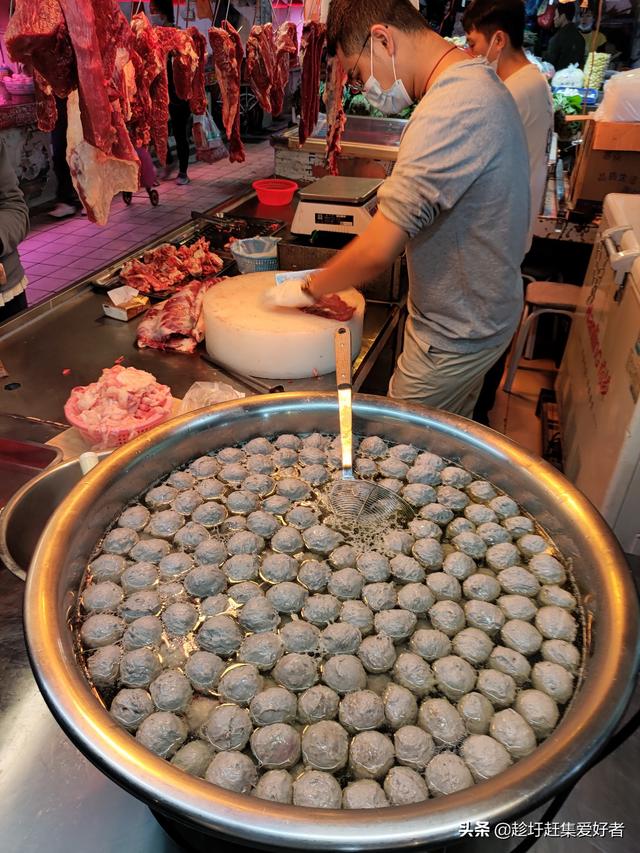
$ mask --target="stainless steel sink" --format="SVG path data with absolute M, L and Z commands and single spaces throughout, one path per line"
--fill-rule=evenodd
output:
M 22 486 L 38 474 L 61 460 L 62 454 L 58 448 L 47 445 L 29 441 L 0 437 L 0 507 L 4 506 L 10 497 Z

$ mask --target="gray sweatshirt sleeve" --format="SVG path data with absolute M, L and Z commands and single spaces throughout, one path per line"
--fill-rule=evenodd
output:
M 444 78 L 424 97 L 406 128 L 400 147 L 397 161 L 392 173 L 378 192 L 379 209 L 385 217 L 401 228 L 412 238 L 434 222 L 440 211 L 451 209 L 486 167 L 490 155 L 486 149 L 495 150 L 495 143 L 484 147 L 483 140 L 489 132 L 493 134 L 501 130 L 487 127 L 486 112 L 481 93 L 455 79 Z M 452 116 L 451 103 L 456 105 L 455 116 Z
M 29 225 L 29 211 L 22 192 L 19 187 L 16 175 L 10 163 L 4 142 L 0 141 L 0 257 L 7 256 L 16 250 L 19 244 L 27 236 Z

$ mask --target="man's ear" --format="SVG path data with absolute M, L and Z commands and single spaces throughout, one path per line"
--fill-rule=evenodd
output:
M 371 30 L 371 38 L 376 42 L 387 52 L 389 56 L 393 56 L 396 51 L 396 45 L 394 39 L 393 33 L 390 28 L 382 24 L 375 24 Z

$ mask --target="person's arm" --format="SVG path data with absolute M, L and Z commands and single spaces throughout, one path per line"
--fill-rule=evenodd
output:
M 367 231 L 336 255 L 324 269 L 310 277 L 309 290 L 314 298 L 355 286 L 365 284 L 389 266 L 402 251 L 406 243 L 434 222 L 442 210 L 450 210 L 483 170 L 492 147 L 491 140 L 496 131 L 487 120 L 486 89 L 479 94 L 454 79 L 441 85 L 430 95 L 428 108 L 416 111 L 405 131 L 394 170 L 378 192 L 378 211 Z M 300 288 L 303 282 L 289 281 L 286 292 L 276 293 L 286 285 L 272 289 L 269 299 L 275 304 L 293 306 L 310 304 L 313 299 Z M 452 114 L 452 103 L 457 107 Z
M 409 237 L 405 231 L 385 217 L 383 213 L 378 211 L 366 231 L 349 243 L 347 247 L 333 257 L 326 267 L 311 277 L 309 293 L 316 299 L 334 292 L 354 287 L 359 287 L 374 279 L 388 268 L 402 252 Z
M 14 171 L 10 164 L 4 143 L 0 141 L 0 257 L 11 254 L 28 233 L 29 221 L 29 212 Z

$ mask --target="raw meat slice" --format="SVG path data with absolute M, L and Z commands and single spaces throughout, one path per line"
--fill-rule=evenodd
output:
M 132 50 L 130 56 L 134 71 L 135 90 L 130 100 L 130 108 L 129 131 L 132 143 L 137 148 L 146 147 L 151 140 L 150 128 L 151 124 L 152 106 L 148 85 L 145 74 L 145 65 L 142 59 L 136 51 Z
M 5 39 L 9 54 L 14 61 L 32 65 L 52 87 L 54 94 L 63 99 L 77 86 L 76 61 L 68 31 L 59 0 L 17 0 L 14 13 L 10 19 L 6 30 Z
M 78 77 L 79 105 L 84 139 L 92 146 L 100 150 L 110 156 L 117 137 L 111 120 L 112 110 L 105 81 L 101 47 L 98 37 L 94 9 L 90 0 L 60 0 L 61 5 L 77 61 Z
M 55 99 L 51 86 L 34 67 L 33 73 L 36 105 L 36 112 L 38 128 L 44 132 L 51 132 L 55 127 L 58 113 Z
M 241 123 L 240 106 L 238 106 L 231 137 L 229 139 L 229 158 L 231 162 L 244 162 L 245 158 L 245 152 L 241 137 Z M 242 80 L 242 72 L 244 61 L 244 48 L 238 31 L 231 25 L 229 21 L 224 20 L 221 25 L 224 30 L 229 34 L 235 46 L 236 58 L 238 69 L 238 100 L 240 96 L 240 87 Z
M 327 76 L 324 94 L 324 102 L 326 107 L 327 125 L 327 149 L 326 162 L 331 175 L 338 175 L 338 159 L 341 152 L 341 141 L 346 121 L 346 117 L 343 106 L 344 87 L 346 80 L 346 75 L 337 56 L 330 59 L 327 65 Z
M 141 349 L 146 347 L 184 353 L 193 353 L 197 345 L 204 337 L 204 320 L 202 314 L 203 297 L 206 291 L 218 281 L 214 276 L 200 281 L 192 281 L 171 297 L 148 311 L 146 317 L 137 328 L 137 344 Z
M 166 160 L 168 148 L 168 123 L 169 117 L 168 104 L 169 98 L 166 65 L 155 30 L 143 12 L 132 16 L 131 26 L 134 37 L 134 48 L 142 63 L 141 67 L 137 66 L 137 99 L 132 108 L 132 118 L 133 122 L 132 137 L 134 144 L 148 144 L 152 139 L 159 161 L 164 164 Z
M 136 192 L 139 184 L 139 160 L 123 159 L 105 152 L 93 145 L 84 138 L 80 112 L 78 91 L 74 91 L 69 96 L 67 103 L 68 120 L 67 143 L 67 159 L 74 185 L 91 221 L 101 225 L 106 224 L 113 196 L 121 192 Z
M 224 128 L 229 142 L 230 162 L 243 162 L 245 158 L 244 151 L 240 135 L 240 92 L 241 70 L 243 55 L 242 44 L 238 32 L 225 20 L 220 28 L 213 27 L 209 29 L 209 39 L 212 47 L 215 71 L 221 95 L 223 108 L 222 112 Z
M 276 54 L 272 23 L 261 25 L 254 25 L 251 29 L 246 48 L 247 74 L 250 85 L 263 110 L 268 113 L 272 113 L 271 92 L 275 76 Z
M 342 322 L 347 322 L 352 318 L 356 308 L 346 302 L 336 293 L 322 297 L 312 306 L 299 309 L 306 313 Z
M 166 57 L 171 57 L 174 84 L 177 97 L 183 100 L 189 100 L 193 93 L 193 83 L 198 67 L 198 55 L 192 38 L 189 32 L 172 27 L 161 27 L 157 31 L 160 47 Z
M 302 145 L 313 131 L 318 120 L 320 101 L 319 89 L 320 85 L 321 59 L 325 41 L 326 29 L 325 25 L 315 22 L 306 22 L 303 27 L 301 50 L 301 110 L 299 126 L 299 140 Z
M 197 54 L 198 62 L 196 72 L 193 79 L 191 96 L 189 100 L 190 105 L 190 109 L 193 115 L 205 115 L 207 108 L 207 99 L 205 87 L 206 42 L 205 36 L 198 31 L 196 27 L 189 27 L 189 33 L 191 37 Z
M 284 97 L 289 80 L 291 63 L 298 54 L 297 33 L 296 25 L 292 22 L 285 22 L 279 27 L 276 38 L 276 57 L 274 77 L 271 93 L 272 114 L 275 116 L 280 115 L 283 109 Z
M 209 30 L 209 39 L 213 52 L 213 58 L 216 75 L 222 99 L 222 119 L 227 137 L 231 137 L 234 121 L 239 109 L 239 71 L 234 40 L 226 30 L 212 26 Z

